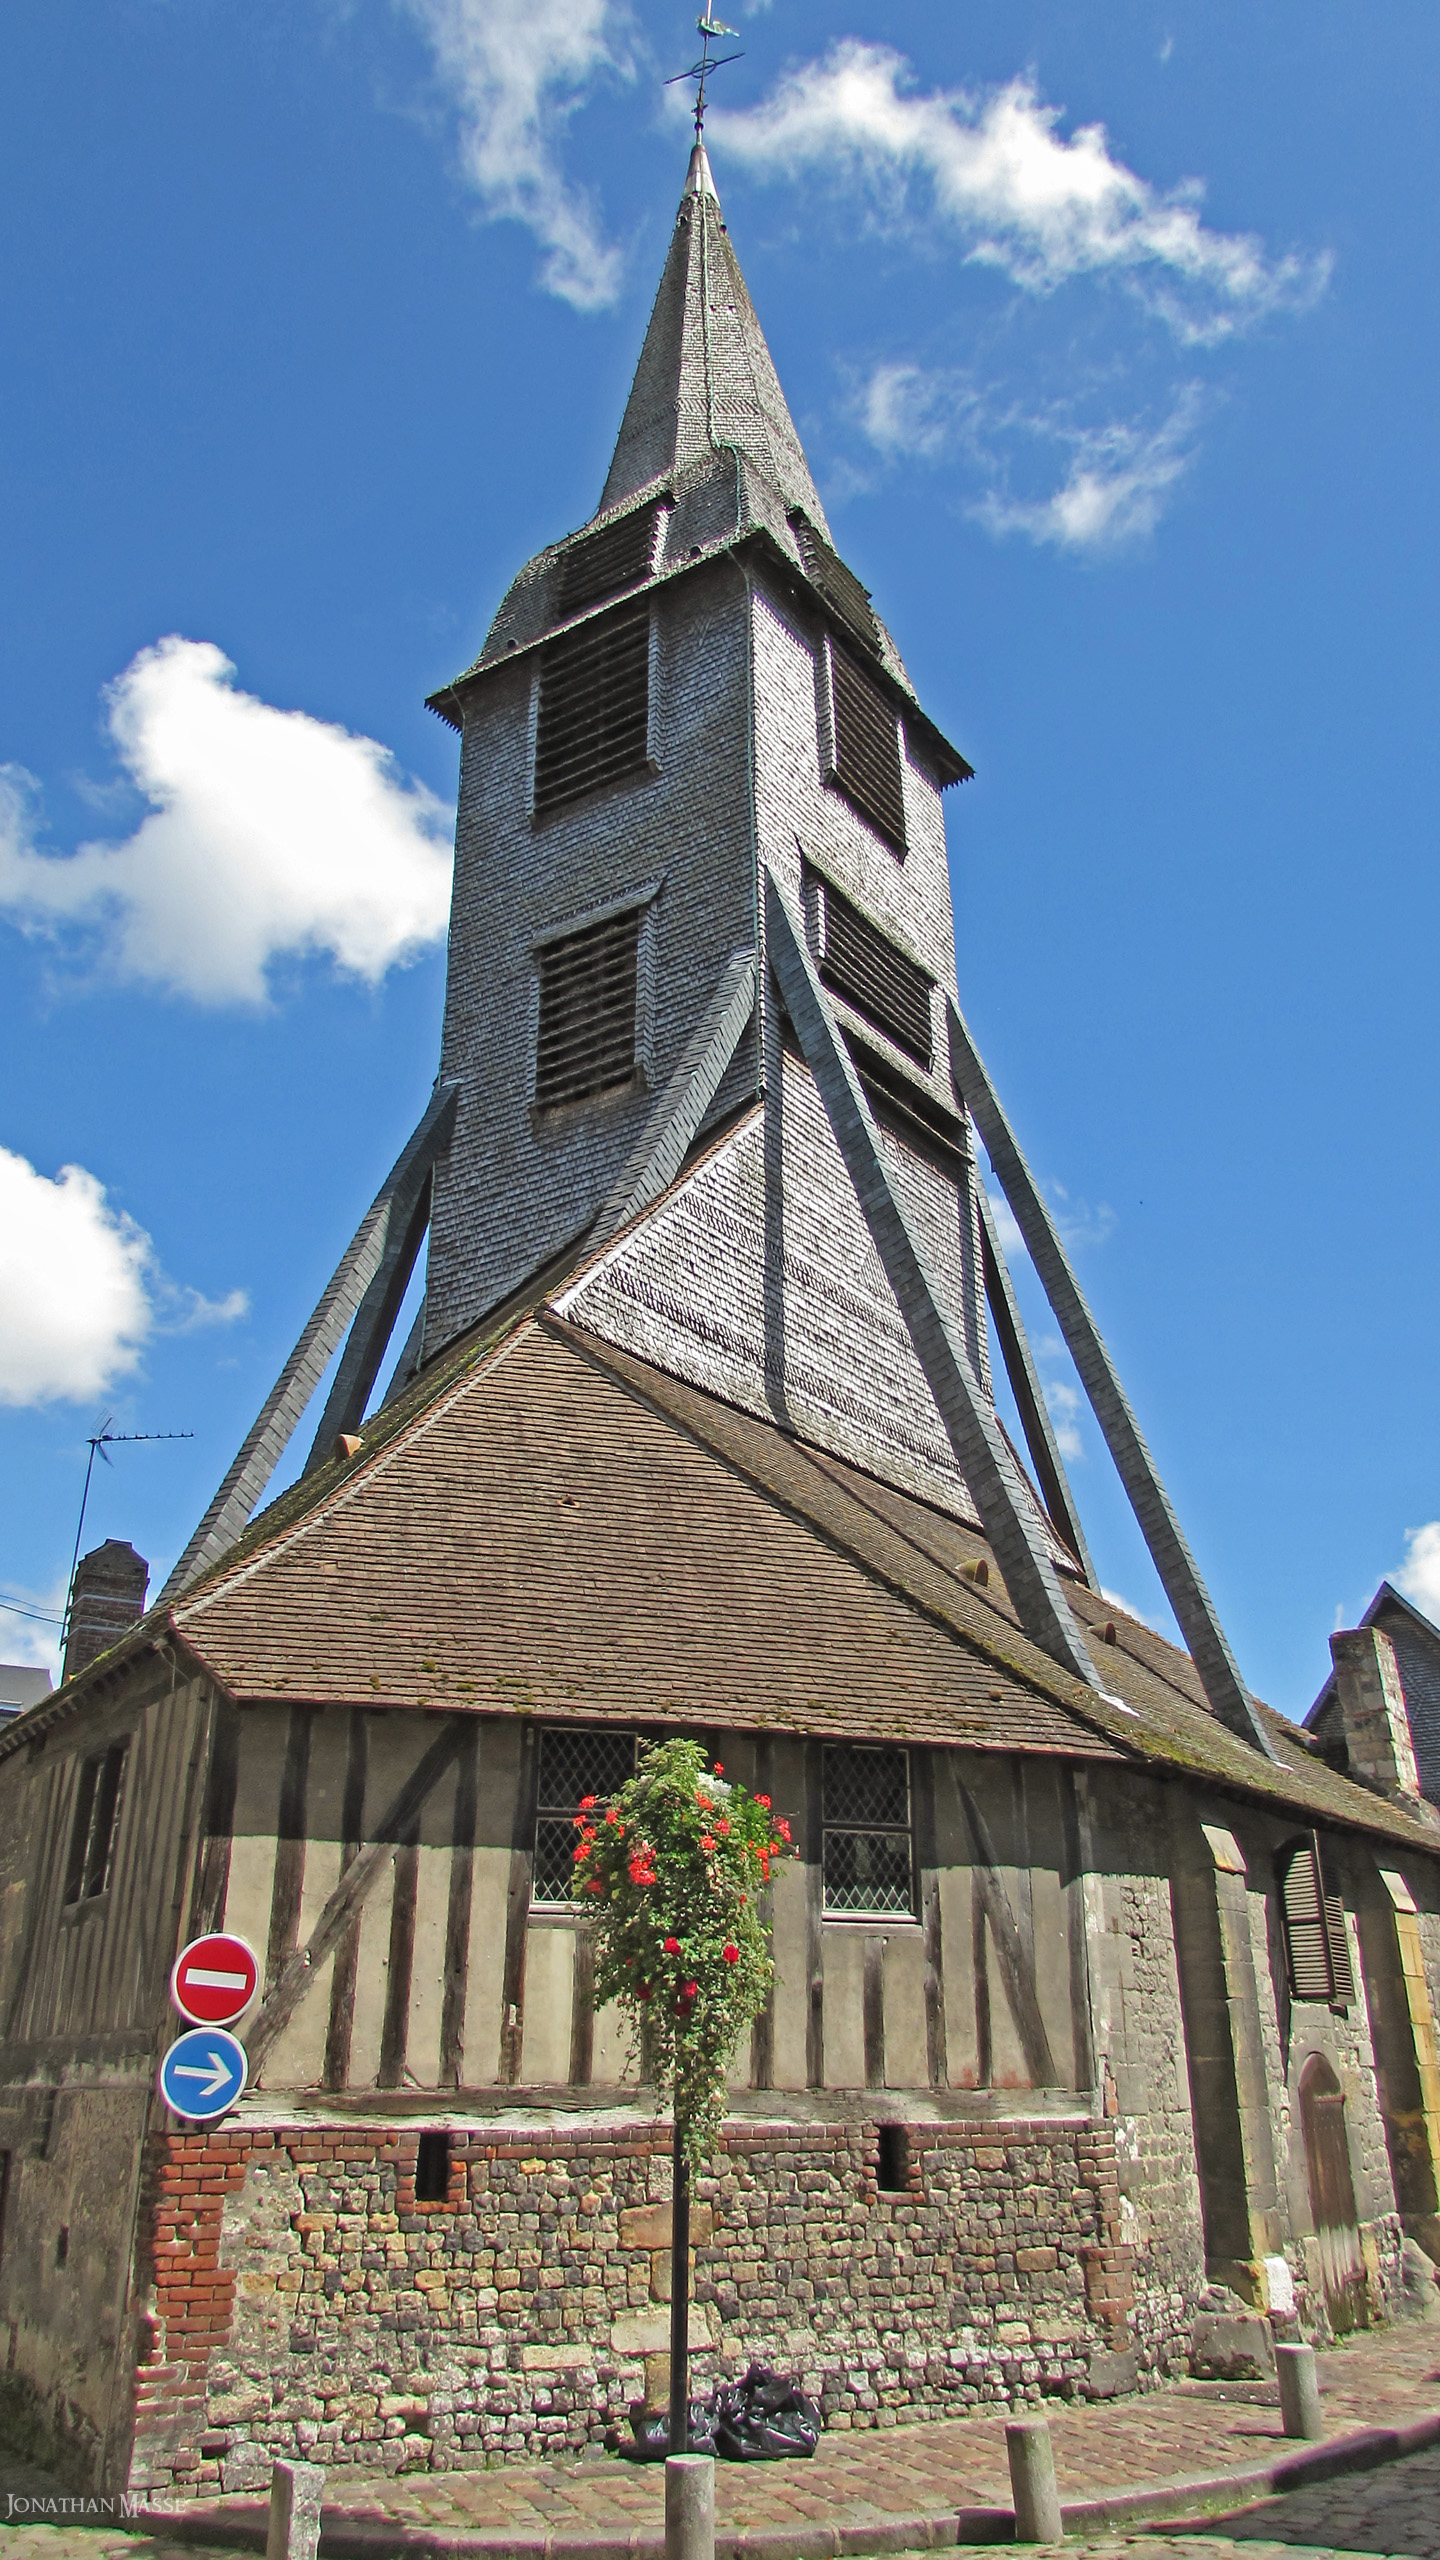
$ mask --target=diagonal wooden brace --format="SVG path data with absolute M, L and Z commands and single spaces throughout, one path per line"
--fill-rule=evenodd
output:
M 1099 1586 L 1017 1302 L 997 1234 L 988 1197 L 977 1175 L 975 1188 L 981 1226 L 982 1258 L 986 1298 L 1043 1500 L 1057 1533 L 1071 1546 L 1091 1590 L 1099 1591 Z
M 438 1085 L 416 1131 L 381 1186 L 206 1513 L 159 1595 L 161 1603 L 175 1599 L 240 1536 L 250 1519 L 308 1403 L 384 1261 L 396 1196 L 409 1193 L 449 1142 L 458 1090 L 453 1084 Z
M 951 1070 L 956 1092 L 975 1121 L 1087 1395 L 1214 1713 L 1227 1728 L 1271 1760 L 1277 1756 L 1264 1730 L 1097 1325 L 1078 1284 L 1048 1210 L 958 1009 L 947 1001 Z
M 438 1781 L 456 1755 L 470 1720 L 464 1714 L 450 1717 L 375 1826 L 376 1838 L 351 1861 L 323 1908 L 306 1945 L 287 1959 L 245 2036 L 246 2050 L 254 2073 L 311 1988 L 324 1963 L 381 1878 L 398 1842 L 403 1842 Z
M 768 958 L 912 1343 L 1025 1632 L 1051 1658 L 1093 1689 L 1102 1685 L 1062 1592 L 1058 1576 L 994 1414 L 944 1307 L 908 1218 L 891 1182 L 878 1133 L 823 990 L 801 924 L 773 871 L 767 867 L 765 884 Z
M 732 955 L 704 1012 L 645 1125 L 638 1142 L 600 1212 L 588 1242 L 592 1247 L 601 1243 L 657 1198 L 675 1177 L 753 1013 L 758 976 L 755 952 L 745 949 Z

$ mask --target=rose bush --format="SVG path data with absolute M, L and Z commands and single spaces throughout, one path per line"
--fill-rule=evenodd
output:
M 634 1779 L 607 1800 L 585 1799 L 576 1818 L 575 1898 L 594 1920 L 596 2002 L 620 2004 L 648 2078 L 672 2104 L 677 2131 L 692 2170 L 699 2170 L 713 2147 L 725 2106 L 727 2066 L 740 2038 L 765 2004 L 774 1975 L 762 1902 L 775 1860 L 793 1853 L 788 1822 L 775 1816 L 769 1801 L 728 1782 L 695 1741 L 671 1740 L 642 1750 Z

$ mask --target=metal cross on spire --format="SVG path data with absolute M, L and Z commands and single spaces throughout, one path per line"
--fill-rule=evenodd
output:
M 725 56 L 712 56 L 710 49 L 712 42 L 737 35 L 738 31 L 718 20 L 707 6 L 707 11 L 695 22 L 702 37 L 702 55 L 699 61 L 683 72 L 672 76 L 664 85 L 672 85 L 692 79 L 698 82 L 695 109 L 695 133 L 697 145 L 702 142 L 707 80 L 713 70 L 743 57 L 741 50 Z

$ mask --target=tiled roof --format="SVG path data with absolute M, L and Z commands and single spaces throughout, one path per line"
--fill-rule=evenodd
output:
M 1112 1746 L 882 1574 L 837 1546 L 658 1398 L 634 1390 L 637 1365 L 599 1356 L 558 1318 L 526 1323 L 346 1483 L 174 1611 L 176 1630 L 239 1700 L 302 1698 L 407 1706 L 786 1729 L 1112 1756 Z M 647 1369 L 642 1384 L 670 1387 Z
M 366 1425 L 362 1450 L 292 1487 L 171 1613 L 154 1612 L 91 1670 L 0 1734 L 1 1757 L 170 1630 L 240 1703 L 302 1700 L 806 1732 L 1136 1762 L 1282 1807 L 1310 1822 L 1348 1826 L 1435 1851 L 1429 1829 L 1313 1758 L 1299 1729 L 1261 1708 L 1280 1760 L 1265 1762 L 1209 1714 L 1188 1657 L 1096 1595 L 1067 1584 L 1103 1684 L 1103 1695 L 1061 1670 L 1022 1633 L 984 1538 L 955 1519 L 576 1329 L 543 1304 L 538 1281 L 504 1319 L 458 1346 Z

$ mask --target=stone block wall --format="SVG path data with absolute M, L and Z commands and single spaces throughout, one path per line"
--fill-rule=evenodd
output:
M 141 2323 L 131 2487 L 201 2491 L 261 2485 L 277 2454 L 366 2469 L 450 2469 L 585 2447 L 623 2418 L 669 2341 L 668 2127 L 610 2122 L 564 2130 L 478 2126 L 452 2134 L 450 2190 L 443 2204 L 416 2203 L 417 2133 L 390 2126 L 259 2125 L 155 2140 L 142 2218 Z M 835 2428 L 896 2424 L 1055 2394 L 1108 2393 L 1131 2382 L 1132 2257 L 1122 2238 L 1112 2133 L 1081 2117 L 913 2124 L 904 2192 L 880 2191 L 875 2123 L 730 2125 L 714 2176 L 697 2190 L 692 2338 L 700 2381 L 739 2371 L 757 2354 L 800 2374 Z

